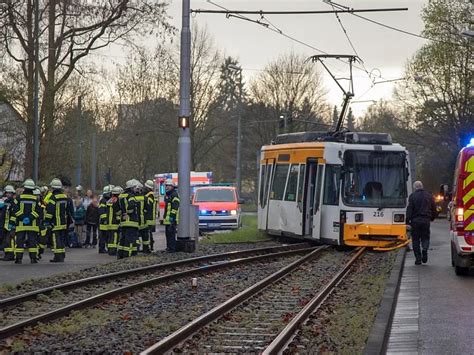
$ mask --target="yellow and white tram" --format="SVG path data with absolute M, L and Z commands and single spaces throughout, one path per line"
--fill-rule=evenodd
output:
M 411 190 L 411 183 L 408 151 L 401 145 L 392 143 L 390 135 L 378 133 L 351 133 L 340 134 L 338 138 L 316 132 L 304 132 L 278 136 L 274 143 L 261 148 L 258 209 L 258 228 L 272 235 L 309 239 L 327 244 L 351 246 L 365 246 L 380 250 L 388 250 L 406 245 L 408 241 L 406 230 L 405 217 L 407 198 Z

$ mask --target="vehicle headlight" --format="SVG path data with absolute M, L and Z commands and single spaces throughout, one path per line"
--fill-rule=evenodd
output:
M 231 210 L 230 213 L 232 215 L 237 215 L 237 210 Z
M 400 223 L 405 222 L 405 215 L 403 214 L 394 214 L 393 222 L 394 221 L 396 223 Z

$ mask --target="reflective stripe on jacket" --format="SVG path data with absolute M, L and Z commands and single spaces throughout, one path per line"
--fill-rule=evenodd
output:
M 136 195 L 135 198 L 137 202 L 137 207 L 139 222 L 139 230 L 147 228 L 146 217 L 146 213 L 145 196 L 143 195 Z
M 109 221 L 108 214 L 107 199 L 103 197 L 100 199 L 99 206 L 99 230 L 103 231 L 108 230 Z
M 52 230 L 55 231 L 67 230 L 69 221 L 73 221 L 74 210 L 72 201 L 69 197 L 59 190 L 54 190 L 46 205 L 45 221 L 52 226 Z
M 157 204 L 157 202 L 154 194 L 152 190 L 145 195 L 148 205 L 146 219 L 148 227 L 149 226 L 155 226 L 156 224 Z
M 138 228 L 139 222 L 138 224 L 137 202 L 133 193 L 125 192 L 119 195 L 119 203 L 121 215 L 121 227 L 131 227 Z
M 163 224 L 168 225 L 172 224 L 170 219 L 174 219 L 174 223 L 178 224 L 179 218 L 179 207 L 180 201 L 178 193 L 174 190 L 172 190 L 168 195 L 168 192 L 165 196 L 165 212 Z
M 108 230 L 110 230 L 114 231 L 118 230 L 120 225 L 121 215 L 118 196 L 113 196 L 107 201 L 108 219 Z
M 20 232 L 23 231 L 28 231 L 39 232 L 41 223 L 41 210 L 40 201 L 38 197 L 32 194 L 28 193 L 23 193 L 14 201 L 10 215 L 10 222 L 16 226 L 16 231 Z

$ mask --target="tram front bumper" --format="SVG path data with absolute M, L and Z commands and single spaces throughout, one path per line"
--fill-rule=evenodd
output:
M 405 224 L 395 225 L 385 225 L 363 224 L 344 224 L 344 233 L 343 240 L 345 245 L 352 246 L 364 246 L 377 248 L 399 247 L 407 244 L 408 240 L 407 233 L 407 229 Z

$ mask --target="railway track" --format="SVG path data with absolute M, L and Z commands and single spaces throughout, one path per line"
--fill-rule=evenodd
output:
M 274 354 L 281 353 L 294 336 L 300 326 L 322 303 L 347 274 L 352 266 L 364 253 L 366 249 L 360 248 L 347 256 L 339 252 L 339 259 L 328 253 L 329 263 L 325 262 L 325 252 L 329 252 L 328 247 L 320 247 L 250 287 L 184 326 L 144 351 L 141 354 L 161 354 L 170 352 L 185 353 L 254 353 Z M 318 277 L 323 266 L 327 272 L 325 277 Z M 326 267 L 332 261 L 334 268 Z
M 307 253 L 315 249 L 304 243 L 285 246 L 253 249 L 216 254 L 181 260 L 168 263 L 159 264 L 72 281 L 0 300 L 0 307 L 3 316 L 0 320 L 0 339 L 4 339 L 22 332 L 26 327 L 30 327 L 42 322 L 50 321 L 67 315 L 72 311 L 86 308 L 106 300 L 144 288 L 172 281 L 191 276 L 203 274 L 243 264 Z M 75 298 L 76 302 L 71 302 L 71 298 Z

